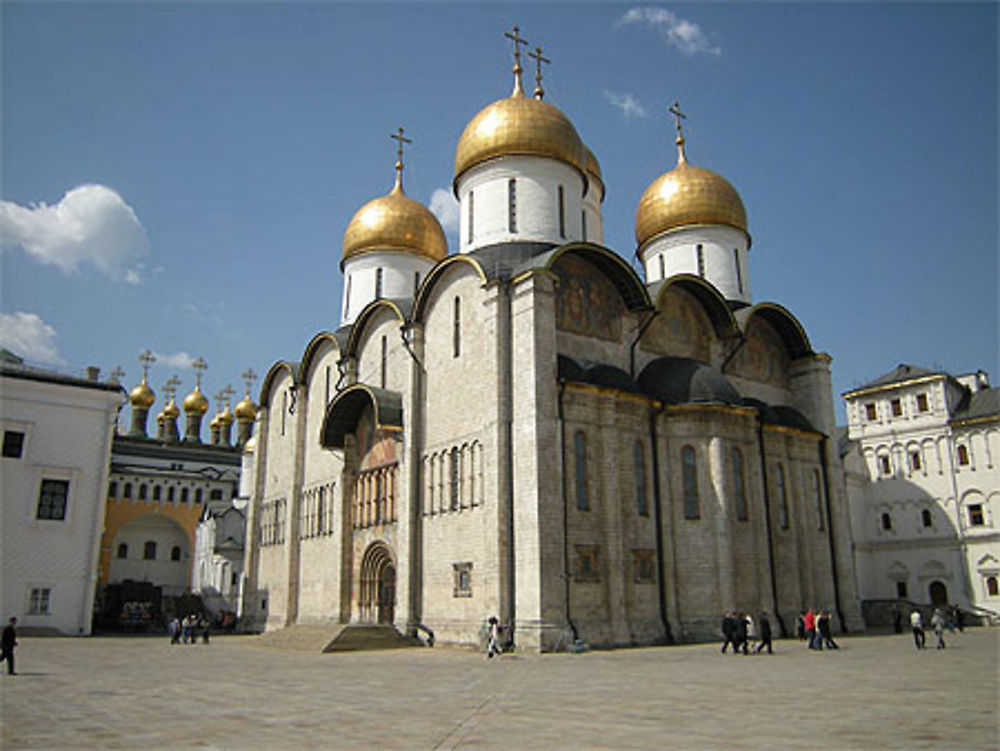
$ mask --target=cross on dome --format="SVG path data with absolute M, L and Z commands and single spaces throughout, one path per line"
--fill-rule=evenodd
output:
M 397 149 L 397 160 L 395 165 L 396 173 L 396 182 L 394 190 L 402 191 L 403 151 L 403 143 L 412 143 L 412 140 L 404 136 L 404 129 L 400 125 L 396 133 L 390 134 L 390 138 L 396 140 L 398 144 Z
M 686 119 L 687 115 L 681 111 L 679 102 L 675 101 L 667 110 L 674 115 L 675 123 L 677 134 L 675 141 L 678 147 L 678 162 L 686 162 L 686 156 L 684 150 L 685 141 L 682 129 L 682 119 Z
M 148 348 L 138 355 L 138 359 L 141 364 L 143 372 L 143 380 L 146 381 L 148 374 L 148 370 L 151 365 L 156 362 L 156 357 Z
M 249 395 L 251 389 L 258 378 L 258 376 L 252 368 L 249 368 L 241 374 L 241 378 L 243 379 L 246 386 L 246 393 Z
M 515 63 L 513 69 L 515 77 L 515 82 L 513 96 L 523 96 L 523 91 L 521 79 L 522 70 L 520 58 L 520 45 L 526 45 L 531 44 L 527 41 L 520 37 L 519 27 L 514 24 L 512 32 L 504 32 L 505 37 L 512 40 L 514 44 L 514 55 Z
M 208 364 L 200 357 L 191 364 L 191 368 L 196 372 L 196 381 L 195 390 L 200 390 L 200 382 L 202 373 L 208 369 Z
M 181 385 L 181 380 L 176 375 L 172 375 L 166 382 L 163 387 L 164 393 L 169 399 L 169 401 L 173 401 L 175 397 L 177 389 Z
M 532 58 L 536 61 L 536 87 L 533 94 L 536 99 L 541 100 L 544 98 L 544 90 L 542 87 L 542 63 L 551 64 L 551 60 L 543 56 L 541 47 L 536 47 L 534 51 L 528 52 L 528 56 Z

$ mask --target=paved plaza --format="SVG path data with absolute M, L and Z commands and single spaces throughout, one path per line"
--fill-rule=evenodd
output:
M 977 749 L 995 751 L 998 747 L 998 661 L 1000 629 L 977 628 L 948 637 L 949 649 L 916 652 L 908 635 L 844 637 L 839 652 L 812 653 L 794 641 L 779 641 L 776 656 L 722 656 L 715 644 L 552 655 L 518 654 L 487 661 L 483 655 L 453 647 L 323 655 L 263 647 L 257 637 L 217 637 L 208 645 L 169 645 L 167 638 L 22 639 L 17 655 L 19 676 L 1 676 L 3 749 L 523 749 L 807 749 L 811 751 L 847 749 Z

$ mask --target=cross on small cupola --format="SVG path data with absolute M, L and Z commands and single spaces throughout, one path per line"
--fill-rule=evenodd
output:
M 674 141 L 678 147 L 678 162 L 686 162 L 686 156 L 684 150 L 685 141 L 682 128 L 682 120 L 688 117 L 680 108 L 679 102 L 676 101 L 667 109 L 674 117 L 677 135 Z
M 246 386 L 246 392 L 248 396 L 251 389 L 258 378 L 257 373 L 251 368 L 249 368 L 240 375 Z
M 514 25 L 511 32 L 504 32 L 505 37 L 512 40 L 514 44 L 514 57 L 515 63 L 513 69 L 515 77 L 514 91 L 512 96 L 523 96 L 523 91 L 521 78 L 522 70 L 520 56 L 520 45 L 529 45 L 528 41 L 520 37 L 519 27 Z
M 147 381 L 148 370 L 151 365 L 156 362 L 156 357 L 150 350 L 146 349 L 137 357 L 142 367 L 143 373 L 143 381 Z
M 196 381 L 195 390 L 200 390 L 200 384 L 202 373 L 208 369 L 208 364 L 200 357 L 191 364 L 191 367 L 195 372 Z
M 541 100 L 544 98 L 544 90 L 542 87 L 542 63 L 551 64 L 551 60 L 543 56 L 541 47 L 536 47 L 534 51 L 528 52 L 528 56 L 536 61 L 536 87 L 533 94 L 536 99 Z
M 410 144 L 412 140 L 404 136 L 404 130 L 402 126 L 399 126 L 396 133 L 390 134 L 391 138 L 397 141 L 397 160 L 395 164 L 396 174 L 396 184 L 394 190 L 402 191 L 402 173 L 404 165 L 403 162 L 403 143 Z

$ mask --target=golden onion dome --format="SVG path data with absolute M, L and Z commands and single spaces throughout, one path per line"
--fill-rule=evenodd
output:
M 495 158 L 516 155 L 548 157 L 570 165 L 584 175 L 587 164 L 585 148 L 575 128 L 567 117 L 556 107 L 540 99 L 524 96 L 518 76 L 513 94 L 487 106 L 474 116 L 466 126 L 457 144 L 455 156 L 455 184 L 466 171 L 479 164 Z
M 180 411 L 175 401 L 172 399 L 164 408 L 161 414 L 167 419 L 175 419 L 180 415 Z
M 730 226 L 748 235 L 746 211 L 737 190 L 724 178 L 711 170 L 689 164 L 684 153 L 684 142 L 681 137 L 678 141 L 678 162 L 675 168 L 662 175 L 651 183 L 640 199 L 635 222 L 636 239 L 640 247 L 653 238 L 665 232 L 685 226 L 713 224 Z
M 603 201 L 605 190 L 601 168 L 596 156 L 590 148 L 584 145 L 586 160 L 586 171 L 588 178 L 594 181 L 600 188 L 600 200 Z
M 217 413 L 212 419 L 209 424 L 211 429 L 218 429 L 221 425 L 221 413 Z
M 203 415 L 207 412 L 209 404 L 207 399 L 200 390 L 200 387 L 196 386 L 194 391 L 187 395 L 183 402 L 183 408 L 186 413 L 190 414 Z
M 255 419 L 257 412 L 257 407 L 251 399 L 248 393 L 236 406 L 234 412 L 236 419 L 242 422 L 251 421 Z
M 368 251 L 403 251 L 422 255 L 436 262 L 448 256 L 447 242 L 441 225 L 432 212 L 422 204 L 410 198 L 403 192 L 401 176 L 402 165 L 397 162 L 397 175 L 395 185 L 388 195 L 370 201 L 354 214 L 343 237 L 342 263 L 352 257 Z
M 234 421 L 234 417 L 233 413 L 228 406 L 223 410 L 223 412 L 219 414 L 218 418 L 220 426 L 225 426 L 232 425 Z
M 142 382 L 131 390 L 129 397 L 130 403 L 133 407 L 148 409 L 155 403 L 155 394 L 149 386 L 144 375 Z

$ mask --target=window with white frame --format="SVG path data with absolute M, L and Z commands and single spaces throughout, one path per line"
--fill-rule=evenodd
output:
M 47 615 L 51 614 L 50 610 L 51 588 L 43 587 L 30 589 L 30 594 L 28 610 L 28 615 Z
M 37 510 L 37 518 L 43 520 L 56 520 L 61 521 L 66 519 L 69 484 L 68 480 L 42 479 L 40 489 Z

